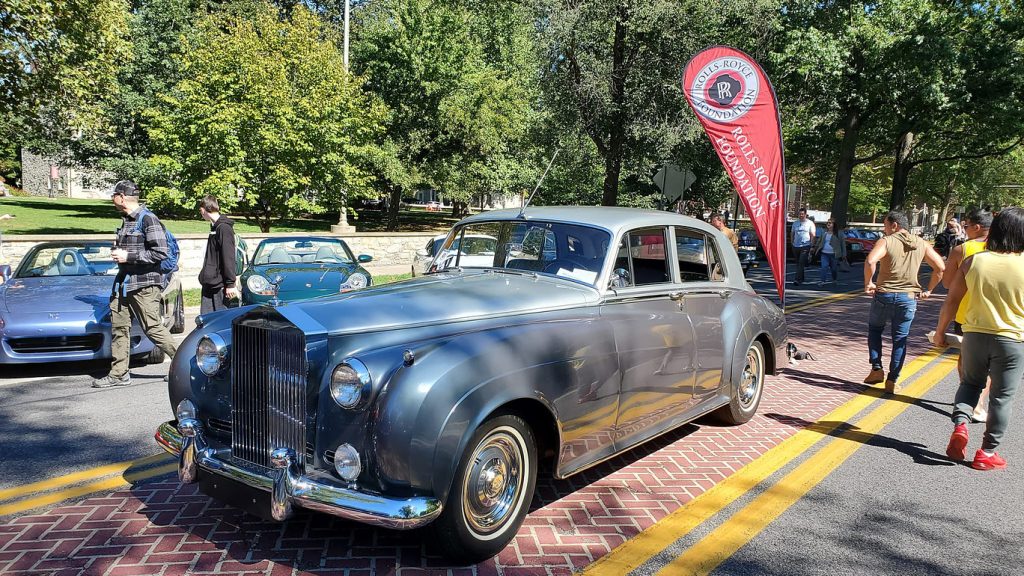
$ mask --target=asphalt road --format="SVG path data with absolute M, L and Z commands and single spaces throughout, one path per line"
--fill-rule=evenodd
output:
M 70 363 L 0 367 L 0 488 L 20 485 L 101 465 L 131 460 L 151 455 L 160 451 L 152 438 L 157 424 L 173 417 L 167 396 L 167 384 L 162 380 L 170 365 L 169 361 L 158 365 L 133 365 L 131 372 L 133 381 L 130 386 L 104 389 L 91 389 L 91 379 L 107 374 L 110 362 Z M 194 327 L 194 313 L 187 314 L 186 327 Z M 174 335 L 179 343 L 186 334 Z

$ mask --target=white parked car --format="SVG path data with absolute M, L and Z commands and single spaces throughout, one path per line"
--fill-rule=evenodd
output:
M 460 267 L 491 267 L 498 240 L 494 236 L 469 234 L 454 241 L 451 248 L 437 260 L 443 267 L 445 259 L 458 253 Z M 418 276 L 427 273 L 431 265 L 441 248 L 448 234 L 442 234 L 433 238 L 422 248 L 417 251 L 411 268 L 412 276 Z

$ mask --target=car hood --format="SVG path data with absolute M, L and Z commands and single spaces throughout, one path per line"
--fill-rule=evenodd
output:
M 467 271 L 462 273 L 441 273 L 339 295 L 286 304 L 277 308 L 283 316 L 289 317 L 294 310 L 300 316 L 315 319 L 331 333 L 362 332 L 524 314 L 596 302 L 598 293 L 595 289 L 567 280 L 530 274 Z
M 109 300 L 114 278 L 110 276 L 76 276 L 74 277 L 47 277 L 15 279 L 0 289 L 5 313 L 17 315 L 26 313 L 47 314 L 52 312 L 92 314 L 105 315 L 109 307 Z
M 254 266 L 251 272 L 263 276 L 269 280 L 273 280 L 279 274 L 282 278 L 278 293 L 331 289 L 336 292 L 341 284 L 358 268 L 356 264 L 334 264 L 326 265 L 309 263 L 311 264 L 279 264 Z

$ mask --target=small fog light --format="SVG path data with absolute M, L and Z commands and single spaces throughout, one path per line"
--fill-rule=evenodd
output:
M 179 422 L 196 418 L 196 407 L 190 400 L 185 399 L 178 403 L 175 412 L 178 423 Z
M 356 449 L 349 444 L 345 443 L 338 446 L 335 452 L 334 459 L 334 466 L 337 473 L 341 478 L 347 481 L 353 481 L 357 479 L 361 471 L 361 463 L 359 454 Z

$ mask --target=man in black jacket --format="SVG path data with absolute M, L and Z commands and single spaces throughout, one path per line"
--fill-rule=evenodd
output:
M 200 202 L 200 213 L 204 219 L 211 223 L 211 230 L 209 234 L 204 261 L 199 277 L 201 288 L 201 314 L 227 308 L 228 301 L 237 298 L 236 281 L 236 246 L 232 220 L 220 214 L 218 201 L 215 196 L 208 195 Z

